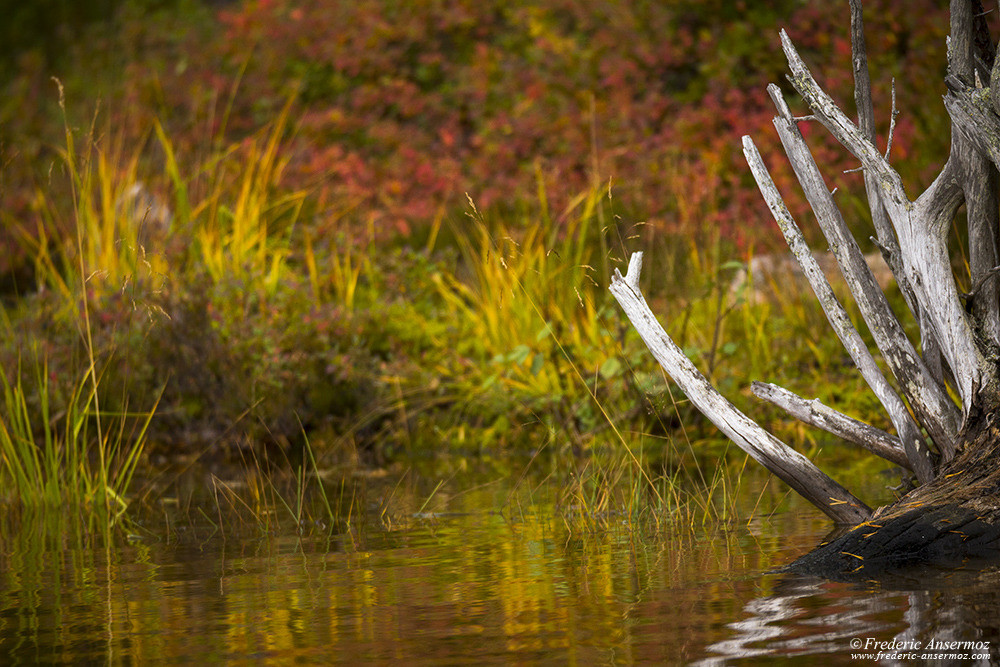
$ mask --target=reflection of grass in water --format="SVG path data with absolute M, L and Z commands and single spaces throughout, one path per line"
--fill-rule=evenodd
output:
M 2 660 L 17 662 L 18 648 L 22 659 L 28 662 L 70 660 L 69 639 L 78 636 L 82 628 L 101 628 L 106 617 L 109 628 L 122 598 L 113 574 L 121 562 L 123 549 L 137 562 L 149 562 L 150 548 L 139 539 L 136 527 L 127 516 L 122 516 L 113 527 L 100 512 L 72 505 L 42 506 L 19 503 L 0 505 L 0 553 L 3 559 L 4 616 L 20 619 L 13 623 L 5 623 Z M 81 623 L 81 607 L 93 615 Z M 92 654 L 86 658 L 76 658 L 76 663 L 95 660 Z M 121 547 L 126 538 L 130 544 L 125 549 Z

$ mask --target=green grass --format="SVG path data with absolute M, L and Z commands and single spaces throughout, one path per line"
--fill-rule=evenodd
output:
M 0 385 L 3 391 L 3 418 L 0 422 L 0 469 L 6 493 L 2 500 L 7 504 L 58 509 L 68 506 L 106 517 L 114 524 L 128 508 L 127 494 L 133 477 L 141 462 L 146 432 L 154 411 L 138 414 L 100 412 L 97 408 L 96 391 L 99 381 L 92 366 L 75 383 L 65 402 L 57 403 L 50 389 L 50 369 L 44 361 L 35 359 L 33 373 L 19 364 L 13 379 L 0 370 Z M 61 415 L 54 410 L 59 404 Z
M 122 394 L 116 408 L 102 407 L 102 377 L 113 362 L 113 355 L 96 348 L 90 296 L 97 285 L 112 285 L 124 295 L 132 294 L 141 265 L 149 269 L 141 247 L 128 243 L 113 207 L 111 172 L 116 169 L 134 176 L 135 162 L 115 168 L 105 152 L 88 150 L 78 155 L 73 135 L 67 126 L 65 147 L 61 154 L 72 211 L 69 240 L 56 239 L 53 235 L 60 223 L 54 202 L 39 192 L 41 222 L 37 238 L 20 228 L 22 238 L 34 252 L 37 282 L 53 294 L 53 329 L 67 323 L 76 332 L 74 350 L 63 364 L 51 368 L 46 350 L 53 343 L 24 333 L 4 306 L 3 319 L 6 337 L 18 345 L 14 367 L 0 365 L 0 386 L 4 390 L 0 420 L 0 477 L 5 481 L 6 504 L 57 509 L 68 505 L 107 519 L 112 525 L 127 511 L 129 486 L 141 462 L 147 431 L 159 399 L 146 411 L 131 412 L 128 392 Z

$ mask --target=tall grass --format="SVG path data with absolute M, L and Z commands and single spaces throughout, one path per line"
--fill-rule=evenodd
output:
M 172 388 L 178 373 L 221 380 L 228 389 L 212 397 L 235 423 L 262 404 L 263 412 L 294 392 L 287 388 L 301 368 L 326 367 L 335 353 L 319 349 L 320 341 L 308 341 L 309 353 L 293 347 L 312 332 L 303 320 L 330 302 L 350 306 L 367 261 L 334 246 L 314 253 L 311 233 L 300 229 L 308 193 L 281 186 L 289 158 L 283 147 L 292 130 L 290 103 L 268 127 L 237 145 L 211 139 L 212 154 L 198 163 L 182 162 L 164 127 L 156 122 L 142 142 L 127 144 L 109 127 L 101 127 L 96 116 L 82 138 L 66 122 L 65 145 L 57 149 L 58 160 L 36 192 L 36 220 L 11 221 L 34 264 L 38 293 L 0 311 L 17 349 L 0 361 L 2 449 L 0 481 L 7 480 L 8 501 L 51 506 L 70 503 L 118 517 L 127 505 L 129 486 L 142 464 L 154 415 L 165 395 L 172 400 L 167 411 L 180 416 L 197 397 Z M 166 215 L 153 221 L 148 201 L 131 199 L 137 187 L 156 194 Z M 312 300 L 303 288 L 312 283 Z M 320 321 L 316 328 L 337 326 Z
M 555 224 L 543 213 L 537 218 L 510 225 L 491 225 L 472 203 L 468 226 L 457 230 L 456 237 L 462 260 L 461 269 L 471 274 L 465 281 L 455 273 L 440 273 L 435 276 L 439 292 L 458 317 L 466 343 L 487 358 L 498 373 L 490 378 L 525 396 L 579 396 L 584 393 L 570 369 L 577 363 L 614 355 L 615 339 L 604 320 L 606 299 L 600 293 L 596 266 L 603 266 L 607 260 L 599 251 L 605 230 L 597 228 L 597 210 L 602 205 L 599 192 L 590 192 L 577 198 L 563 215 L 564 225 Z M 584 367 L 581 372 L 589 373 L 596 369 Z
M 299 220 L 307 193 L 303 191 L 281 191 L 280 184 L 289 159 L 279 151 L 288 129 L 291 106 L 290 100 L 263 135 L 252 137 L 237 152 L 234 146 L 231 159 L 216 158 L 206 165 L 209 177 L 205 196 L 191 208 L 190 216 L 195 223 L 194 239 L 198 249 L 198 260 L 216 283 L 233 279 L 258 289 L 261 297 L 272 297 L 286 276 L 292 233 Z M 169 140 L 161 126 L 157 125 L 157 135 L 168 157 L 167 167 L 178 201 L 190 200 L 189 187 L 181 176 Z
M 0 387 L 3 391 L 3 417 L 0 421 L 0 468 L 6 492 L 1 500 L 27 506 L 43 506 L 55 509 L 68 506 L 107 516 L 112 523 L 128 508 L 126 494 L 142 458 L 146 432 L 155 409 L 139 414 L 100 414 L 97 410 L 96 391 L 100 379 L 91 377 L 92 367 L 74 384 L 70 395 L 56 415 L 56 402 L 51 390 L 49 369 L 45 361 L 36 359 L 30 381 L 20 361 L 13 379 L 0 369 Z M 95 433 L 97 420 L 104 416 L 104 429 Z
M 643 508 L 656 507 L 668 516 L 678 505 L 677 489 L 670 478 L 652 476 L 643 451 L 650 440 L 621 430 L 629 426 L 618 421 L 638 397 L 620 384 L 627 362 L 621 363 L 625 330 L 616 325 L 614 313 L 603 285 L 610 261 L 610 230 L 604 226 L 605 193 L 596 189 L 578 196 L 555 221 L 547 215 L 545 191 L 539 187 L 540 210 L 518 224 L 492 224 L 472 203 L 467 226 L 455 232 L 461 259 L 458 273 L 435 275 L 438 291 L 457 317 L 464 349 L 487 362 L 464 379 L 469 393 L 486 402 L 493 395 L 517 397 L 513 415 L 500 415 L 499 420 L 517 419 L 540 422 L 545 430 L 538 447 L 550 449 L 557 458 L 586 454 L 585 463 L 569 478 L 562 474 L 560 483 L 568 482 L 561 505 L 598 517 L 621 512 L 632 518 L 648 515 Z M 601 441 L 611 448 L 592 448 Z
M 40 223 L 32 235 L 23 224 L 18 231 L 35 260 L 36 280 L 55 306 L 54 317 L 45 325 L 54 330 L 67 325 L 77 332 L 76 348 L 82 347 L 82 358 L 73 352 L 57 372 L 51 368 L 36 331 L 16 332 L 4 305 L 3 320 L 9 339 L 20 344 L 14 370 L 0 366 L 0 386 L 4 390 L 0 421 L 0 475 L 7 483 L 7 502 L 55 508 L 68 505 L 117 521 L 128 507 L 126 495 L 143 455 L 147 430 L 159 400 L 148 410 L 131 413 L 127 390 L 114 410 L 102 408 L 102 377 L 114 358 L 113 350 L 98 349 L 92 318 L 92 300 L 110 291 L 135 297 L 137 282 L 148 288 L 156 273 L 140 242 L 138 222 L 115 204 L 123 199 L 124 184 L 135 181 L 137 158 L 121 162 L 122 151 L 98 149 L 93 125 L 81 153 L 67 121 L 61 163 L 71 207 L 69 215 L 63 215 L 57 196 L 37 191 Z M 33 357 L 25 368 L 25 356 Z

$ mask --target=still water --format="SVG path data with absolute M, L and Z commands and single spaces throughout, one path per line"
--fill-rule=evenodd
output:
M 724 526 L 638 526 L 614 517 L 593 520 L 544 502 L 512 504 L 499 484 L 447 496 L 442 489 L 430 505 L 448 510 L 431 512 L 416 493 L 411 507 L 397 481 L 388 480 L 356 497 L 367 511 L 333 527 L 315 521 L 304 530 L 277 528 L 263 520 L 234 527 L 233 521 L 172 501 L 124 528 L 96 534 L 63 514 L 0 516 L 0 664 L 582 664 L 770 664 L 778 657 L 809 664 L 872 664 L 853 655 L 852 643 L 897 642 L 980 642 L 975 649 L 942 652 L 996 657 L 1000 644 L 1000 568 L 982 566 L 964 571 L 921 571 L 861 584 L 836 583 L 772 572 L 818 543 L 831 527 L 822 516 L 792 499 L 774 514 Z

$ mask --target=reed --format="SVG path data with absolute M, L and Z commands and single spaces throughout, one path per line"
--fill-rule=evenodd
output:
M 128 493 L 132 479 L 140 464 L 147 430 L 155 409 L 144 413 L 104 413 L 104 430 L 96 431 L 97 419 L 102 415 L 97 412 L 96 389 L 100 381 L 96 369 L 90 366 L 73 386 L 71 393 L 64 402 L 57 402 L 51 394 L 49 367 L 45 361 L 35 359 L 33 373 L 19 362 L 13 378 L 0 369 L 0 387 L 3 391 L 3 417 L 0 421 L 0 474 L 5 479 L 6 503 L 55 509 L 68 506 L 106 517 L 112 524 L 120 519 L 128 507 Z
M 284 191 L 280 187 L 289 158 L 280 151 L 289 129 L 291 105 L 291 99 L 263 133 L 250 138 L 243 147 L 232 147 L 197 170 L 208 174 L 205 193 L 191 208 L 194 243 L 197 249 L 197 260 L 215 283 L 235 281 L 255 289 L 262 301 L 273 296 L 287 276 L 292 233 L 299 221 L 308 192 L 301 190 Z M 168 156 L 168 170 L 179 202 L 190 200 L 190 188 L 179 173 L 168 138 L 158 124 L 157 135 Z
M 492 223 L 473 205 L 464 225 L 453 229 L 461 260 L 457 271 L 436 273 L 434 277 L 439 296 L 454 314 L 459 334 L 457 352 L 482 361 L 463 381 L 482 392 L 501 391 L 520 397 L 524 405 L 545 414 L 557 409 L 556 420 L 565 422 L 572 412 L 585 418 L 584 430 L 596 423 L 596 406 L 592 404 L 593 378 L 602 360 L 614 355 L 617 346 L 614 329 L 609 325 L 607 301 L 600 288 L 598 271 L 609 262 L 604 251 L 607 230 L 598 227 L 598 212 L 604 204 L 598 191 L 579 195 L 557 219 L 550 219 L 543 205 L 538 212 L 507 224 Z
M 121 161 L 121 150 L 105 150 L 97 143 L 93 124 L 80 152 L 67 121 L 60 157 L 70 207 L 68 214 L 58 197 L 38 192 L 40 222 L 37 235 L 28 234 L 24 225 L 15 228 L 35 258 L 36 278 L 47 298 L 38 302 L 54 305 L 51 321 L 46 322 L 50 330 L 76 329 L 75 351 L 65 356 L 57 371 L 50 368 L 47 353 L 38 351 L 47 342 L 17 328 L 4 305 L 3 319 L 8 339 L 19 345 L 15 368 L 0 367 L 0 386 L 3 390 L 3 413 L 0 417 L 0 468 L 11 492 L 5 501 L 30 506 L 74 506 L 117 523 L 128 507 L 127 492 L 142 459 L 148 427 L 158 404 L 158 396 L 149 410 L 131 411 L 128 391 L 123 392 L 114 409 L 102 406 L 104 375 L 115 362 L 113 350 L 98 348 L 91 302 L 104 294 L 116 292 L 135 304 L 138 283 L 148 288 L 157 270 L 146 256 L 139 234 L 143 221 L 120 207 L 127 181 L 135 182 L 137 158 Z

